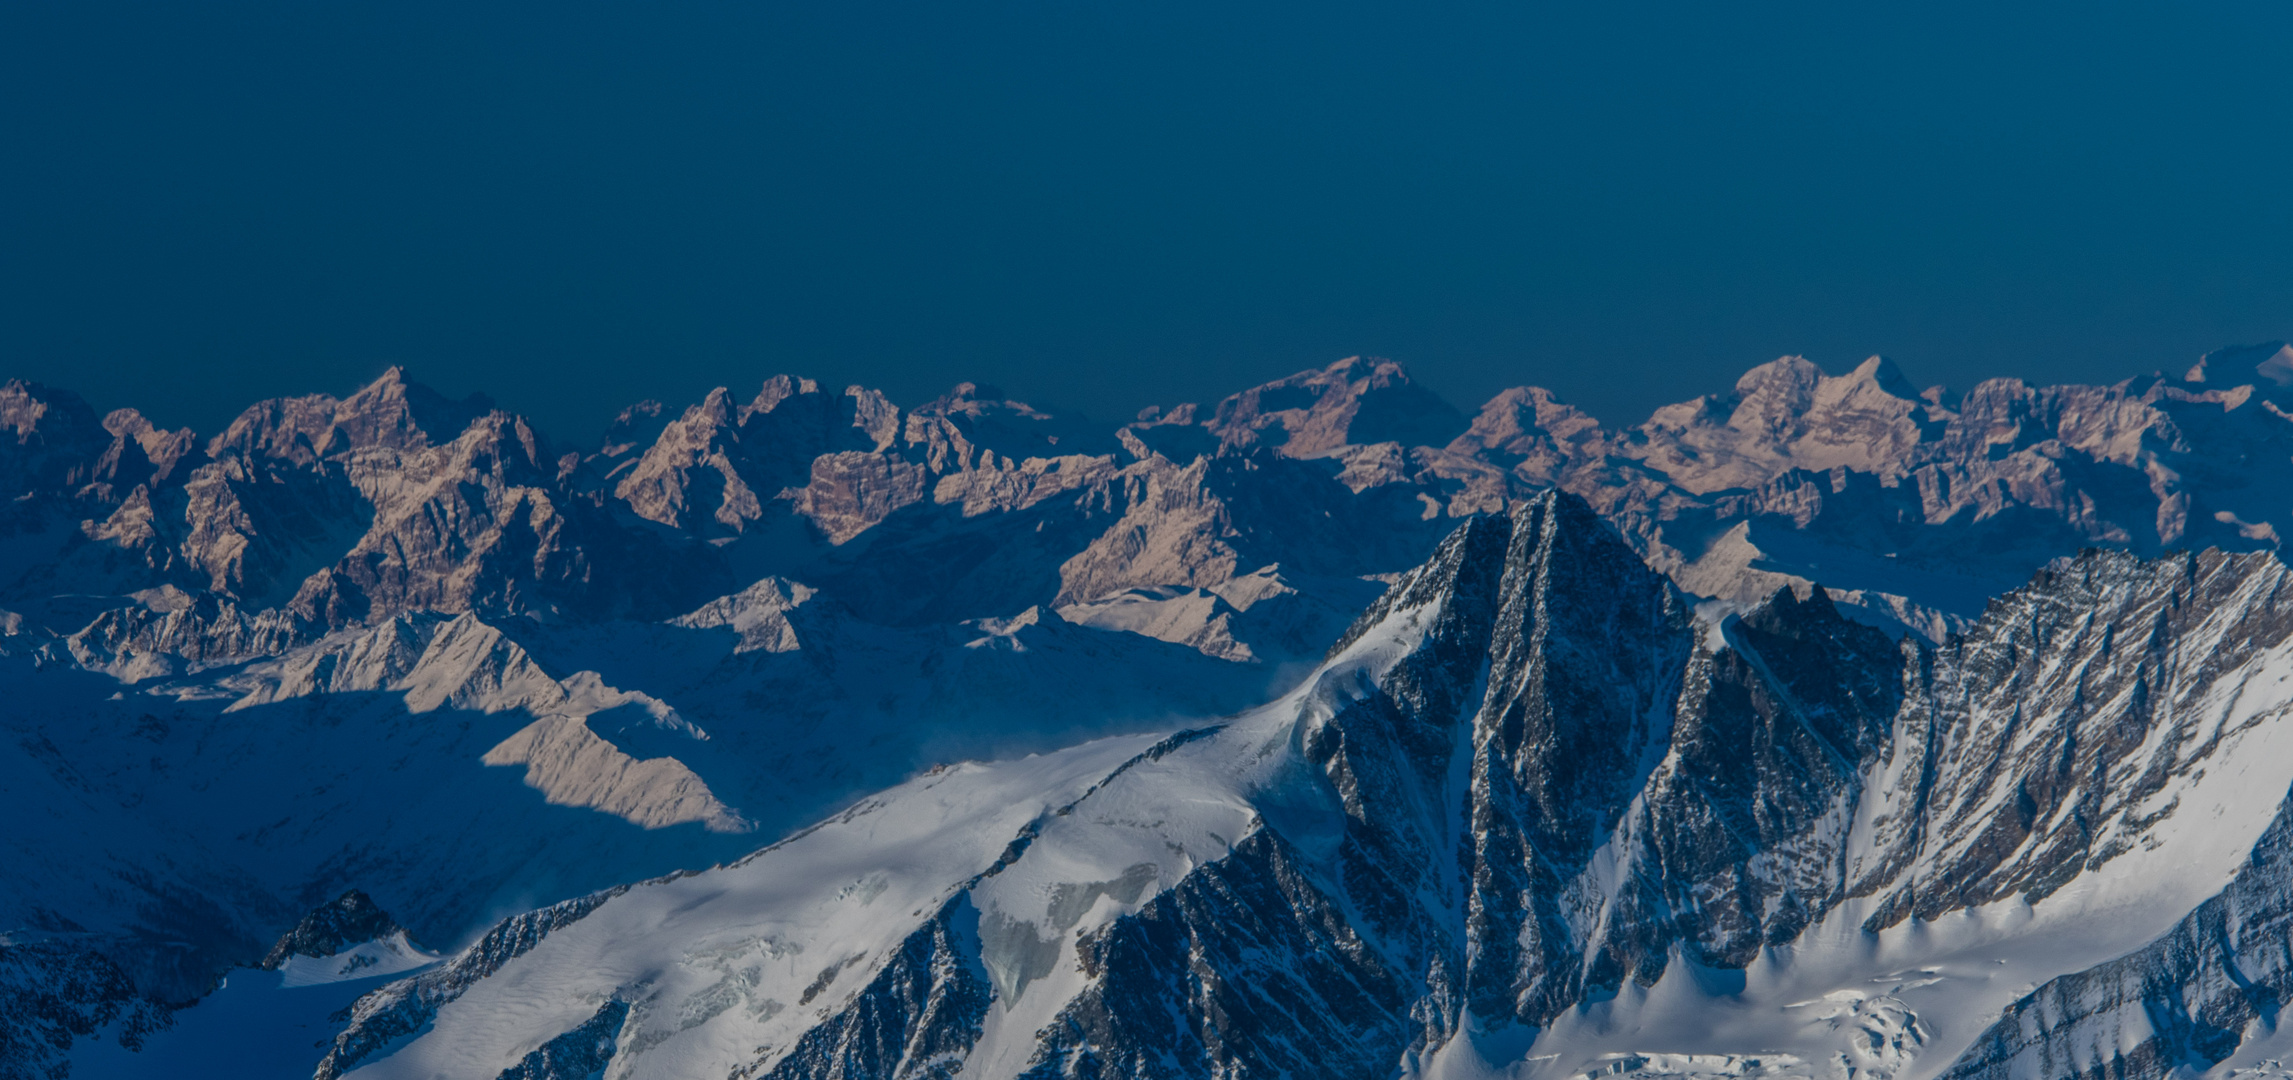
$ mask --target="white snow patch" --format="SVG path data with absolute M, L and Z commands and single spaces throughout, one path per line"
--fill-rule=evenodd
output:
M 379 939 L 362 943 L 328 957 L 290 956 L 279 968 L 282 987 L 291 988 L 408 972 L 436 962 L 441 956 L 414 945 L 402 929 Z

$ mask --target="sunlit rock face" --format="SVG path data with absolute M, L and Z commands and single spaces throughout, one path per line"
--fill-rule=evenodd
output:
M 1504 391 L 1469 418 L 1417 385 L 1392 361 L 1353 358 L 1208 403 L 1149 408 L 1130 424 L 1099 424 L 964 382 L 943 397 L 905 410 L 877 391 L 776 375 L 751 392 L 720 388 L 682 410 L 647 401 L 624 411 L 594 452 L 560 446 L 484 397 L 450 401 L 395 370 L 345 398 L 318 395 L 259 402 L 213 437 L 159 430 L 131 408 L 102 418 L 69 391 L 16 381 L 0 392 L 0 480 L 10 491 L 0 602 L 35 628 L 66 636 L 83 628 L 103 599 L 168 587 L 231 606 L 229 642 L 186 645 L 212 655 L 274 653 L 329 631 L 411 610 L 584 620 L 669 618 L 774 574 L 821 589 L 871 622 L 919 626 L 1109 601 L 1137 590 L 1201 590 L 1227 603 L 1120 622 L 1231 659 L 1276 662 L 1308 655 L 1376 591 L 1361 583 L 1412 566 L 1455 521 L 1555 487 L 1583 496 L 1646 560 L 1696 594 L 1754 603 L 1780 587 L 1822 581 L 1866 620 L 1939 638 L 2053 558 L 2082 548 L 2274 550 L 2293 494 L 2293 449 L 2275 350 L 2259 347 L 2221 352 L 2177 379 L 2157 375 L 2102 388 L 1987 381 L 1960 395 L 1914 388 L 1877 357 L 1836 377 L 1795 356 L 1756 367 L 1729 391 L 1666 407 L 1638 427 L 1610 428 L 1533 386 Z M 1255 575 L 1300 598 L 1257 616 L 1224 585 Z M 282 629 L 250 634 L 236 624 L 275 610 Z

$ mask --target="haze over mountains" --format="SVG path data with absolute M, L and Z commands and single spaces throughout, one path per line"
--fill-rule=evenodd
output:
M 915 408 L 785 375 L 682 407 L 631 406 L 597 448 L 563 447 L 483 398 L 449 401 L 394 370 L 357 393 L 260 402 L 218 434 L 157 430 L 131 409 L 100 417 L 65 389 L 0 386 L 1 777 L 14 821 L 0 848 L 0 1069 L 94 1075 L 197 1026 L 191 1003 L 295 933 L 317 942 L 278 977 L 366 991 L 302 1064 L 324 1076 L 1273 1076 L 1680 1074 L 1870 1076 L 2162 1075 L 2257 1064 L 2287 983 L 2280 809 L 2293 778 L 2293 635 L 2276 548 L 2293 523 L 2293 348 L 2275 344 L 2212 353 L 2191 370 L 2112 385 L 1917 390 L 1877 357 L 1840 376 L 1788 357 L 1620 431 L 1527 386 L 1462 413 L 1385 361 L 1354 358 L 1210 402 L 1150 408 L 1125 425 L 1092 425 L 967 384 Z M 353 889 L 359 919 L 308 920 Z

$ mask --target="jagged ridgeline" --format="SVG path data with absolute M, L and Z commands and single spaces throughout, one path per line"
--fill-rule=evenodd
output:
M 1103 425 L 968 384 L 918 407 L 785 376 L 678 409 L 632 406 L 594 448 L 563 447 L 482 396 L 454 402 L 393 371 L 356 393 L 260 402 L 211 438 L 21 381 L 0 386 L 0 766 L 0 1068 L 47 1072 L 97 1043 L 165 1040 L 170 1016 L 308 925 L 314 944 L 279 959 L 281 978 L 324 979 L 430 963 L 416 943 L 481 943 L 358 1007 L 326 1068 L 457 1075 L 676 1075 L 696 1061 L 749 1075 L 1361 1075 L 1462 1070 L 1935 1075 L 1958 1059 L 2005 1074 L 2198 1067 L 2273 1022 L 2264 900 L 2212 900 L 2269 873 L 2264 832 L 2282 797 L 2276 543 L 2293 524 L 2293 352 L 2274 345 L 2215 353 L 2190 372 L 2091 388 L 1988 381 L 1961 395 L 1914 390 L 1877 358 L 1837 377 L 1790 357 L 1631 428 L 1610 428 L 1531 387 L 1459 413 L 1385 361 L 1351 359 L 1224 398 Z M 387 910 L 384 939 L 349 936 Z
M 212 437 L 159 429 L 132 408 L 100 417 L 70 391 L 16 381 L 1 386 L 0 488 L 9 492 L 0 593 L 13 625 L 72 638 L 80 663 L 153 666 L 277 653 L 330 631 L 408 611 L 656 620 L 684 613 L 774 572 L 826 591 L 871 622 L 915 626 L 1053 607 L 1089 624 L 1150 634 L 1232 659 L 1312 653 L 1364 600 L 1328 582 L 1412 566 L 1454 521 L 1551 487 L 1583 495 L 1652 563 L 1698 594 L 1748 601 L 1820 575 L 1851 602 L 1908 622 L 1934 639 L 2052 558 L 2091 544 L 2152 553 L 2177 548 L 2269 549 L 2293 522 L 2293 436 L 2285 350 L 2275 345 L 2217 352 L 2178 379 L 2154 376 L 2100 388 L 1989 380 L 1961 396 L 1915 391 L 1882 359 L 1835 377 L 1794 356 L 1758 367 L 1727 392 L 1666 407 L 1637 428 L 1611 429 L 1532 386 L 1502 392 L 1468 419 L 1385 361 L 1350 359 L 1201 406 L 1153 407 L 1120 426 L 1040 410 L 971 384 L 910 410 L 860 386 L 835 394 L 808 380 L 777 375 L 746 400 L 721 387 L 679 415 L 651 401 L 626 409 L 594 450 L 560 446 L 482 396 L 454 402 L 392 371 L 346 399 L 320 395 L 260 402 Z M 1250 612 L 1301 593 L 1342 610 L 1307 623 Z
M 1576 497 L 1551 493 L 1464 523 L 1355 622 L 1311 675 L 1279 700 L 1205 729 L 1098 741 L 1047 756 L 934 770 L 730 867 L 643 883 L 502 927 L 462 958 L 361 999 L 319 1075 L 444 1076 L 1034 1077 L 1475 1075 L 1494 1065 L 1534 1075 L 2168 1076 L 2274 1043 L 2266 1011 L 2293 983 L 2284 958 L 2283 806 L 2293 770 L 2293 593 L 2273 555 L 2207 553 L 2153 560 L 2096 551 L 2056 565 L 1941 646 L 1848 621 L 1820 590 L 1726 611 L 1679 591 Z

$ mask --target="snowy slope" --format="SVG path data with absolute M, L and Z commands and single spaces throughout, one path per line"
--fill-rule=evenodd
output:
M 772 648 L 749 648 L 760 615 L 748 611 L 728 622 L 546 624 L 412 613 L 333 633 L 278 657 L 151 673 L 130 684 L 76 665 L 50 640 L 12 658 L 0 773 L 12 806 L 31 808 L 6 834 L 11 872 L 0 877 L 10 950 L 38 965 L 27 987 L 91 963 L 120 977 L 77 1006 L 96 1028 L 147 998 L 182 1005 L 205 995 L 232 966 L 253 964 L 301 912 L 349 887 L 368 890 L 426 942 L 462 944 L 503 915 L 639 878 L 731 860 L 847 801 L 952 757 L 1015 753 L 1163 723 L 1173 712 L 1216 713 L 1258 697 L 1271 674 L 1147 638 L 1076 627 L 1050 615 L 983 625 L 902 629 L 872 626 L 831 611 L 796 612 Z
M 1008 763 L 951 765 L 869 799 L 821 825 L 726 868 L 644 884 L 613 896 L 504 964 L 470 953 L 431 976 L 368 997 L 321 1075 L 364 1063 L 371 1030 L 425 1032 L 408 1046 L 357 1071 L 358 1076 L 494 1076 L 610 1009 L 640 1075 L 713 1075 L 776 1060 L 782 1071 L 847 1069 L 858 1075 L 923 1073 L 975 1062 L 966 1072 L 1016 1068 L 1036 1052 L 1031 1032 L 1083 988 L 1070 944 L 1265 832 L 1258 800 L 1280 803 L 1284 790 L 1315 797 L 1286 744 L 1309 690 L 1301 690 L 1217 729 L 1104 741 Z M 1323 675 L 1372 677 L 1407 652 L 1416 633 L 1405 617 L 1358 642 Z M 902 1024 L 897 1052 L 864 1025 Z M 906 995 L 890 1009 L 867 1010 L 871 998 Z M 464 988 L 460 970 L 492 969 Z M 881 1015 L 906 1006 L 919 1015 Z

